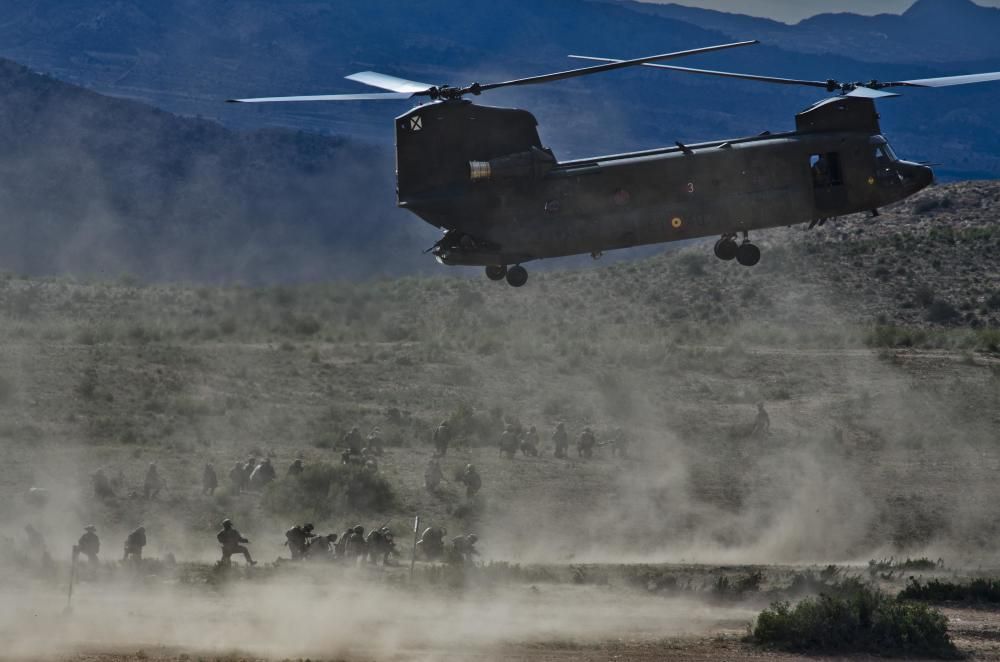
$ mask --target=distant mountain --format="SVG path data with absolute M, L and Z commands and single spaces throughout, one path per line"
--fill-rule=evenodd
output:
M 209 121 L 181 118 L 136 102 L 113 99 L 39 75 L 8 61 L 0 61 L 0 270 L 34 274 L 67 273 L 113 277 L 126 273 L 146 278 L 243 281 L 304 280 L 406 273 L 425 263 L 418 251 L 434 232 L 406 213 L 371 204 L 373 200 L 393 199 L 392 158 L 389 152 L 343 138 L 335 139 L 282 129 L 237 133 Z
M 793 25 L 731 13 L 688 7 L 678 4 L 663 4 L 630 0 L 609 0 L 639 12 L 688 23 L 738 38 L 756 38 L 784 49 L 804 53 L 831 53 L 874 62 L 911 63 L 957 63 L 1000 58 L 1000 9 L 979 6 L 970 0 L 918 0 L 903 15 L 887 14 L 864 16 L 846 13 L 822 14 Z

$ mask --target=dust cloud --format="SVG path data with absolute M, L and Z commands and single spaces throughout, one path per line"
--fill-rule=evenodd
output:
M 63 613 L 66 597 L 54 588 L 23 588 L 6 594 L 0 604 L 0 636 L 6 643 L 0 659 L 21 660 L 90 651 L 136 650 L 153 647 L 222 654 L 241 652 L 257 656 L 330 658 L 353 655 L 383 659 L 436 659 L 441 653 L 486 653 L 511 645 L 569 641 L 582 645 L 614 639 L 658 640 L 662 637 L 744 627 L 752 613 L 745 608 L 711 606 L 690 600 L 654 598 L 605 588 L 550 585 L 511 587 L 456 592 L 443 588 L 391 586 L 349 570 L 308 577 L 294 577 L 231 585 L 216 593 L 203 587 L 94 584 L 79 585 L 71 613 Z

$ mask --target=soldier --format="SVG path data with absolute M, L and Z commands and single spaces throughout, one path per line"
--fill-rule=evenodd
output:
M 505 456 L 509 459 L 514 459 L 519 446 L 519 439 L 514 425 L 507 424 L 504 431 L 501 436 L 499 444 L 500 454 L 501 457 Z
M 234 494 L 238 494 L 242 492 L 245 486 L 245 475 L 243 466 L 241 462 L 237 461 L 234 466 L 229 472 L 228 477 L 229 477 Z
M 523 455 L 533 457 L 538 457 L 539 453 L 539 437 L 536 426 L 532 425 L 522 439 L 520 447 Z
M 333 560 L 334 556 L 334 552 L 338 538 L 337 534 L 329 534 L 325 536 L 317 536 L 308 542 L 305 552 L 304 558 L 311 561 Z
M 124 545 L 124 551 L 123 562 L 128 561 L 130 558 L 137 562 L 142 560 L 142 552 L 147 543 L 144 526 L 140 526 L 127 536 Z
M 144 498 L 149 499 L 156 498 L 163 487 L 163 482 L 159 474 L 156 462 L 151 462 L 148 467 L 144 480 Z
M 382 566 L 391 565 L 390 556 L 395 553 L 395 546 L 393 534 L 388 527 L 384 526 L 376 530 L 372 530 L 367 537 L 366 541 L 369 563 L 376 564 L 381 560 Z
M 428 527 L 422 532 L 420 540 L 417 543 L 418 552 L 428 561 L 436 561 L 441 559 L 444 554 L 444 542 L 445 530 L 438 527 Z
M 380 429 L 376 425 L 367 436 L 367 450 L 369 454 L 380 457 L 384 454 L 384 442 L 381 436 Z
M 98 555 L 100 550 L 100 540 L 96 533 L 96 527 L 92 525 L 85 526 L 85 532 L 78 541 L 77 545 L 73 548 L 74 558 L 80 554 L 86 556 L 89 562 L 94 565 L 99 563 Z
M 461 482 L 467 487 L 467 497 L 470 498 L 474 496 L 481 488 L 482 484 L 481 477 L 473 464 L 467 464 L 461 476 Z
M 343 556 L 348 559 L 352 559 L 363 558 L 366 554 L 366 543 L 363 526 L 359 524 L 352 528 L 346 536 L 346 541 L 343 547 Z
M 433 492 L 439 487 L 440 483 L 444 477 L 439 461 L 436 457 L 432 457 L 429 461 L 424 473 L 424 477 L 425 487 L 428 491 Z
M 289 467 L 287 474 L 289 477 L 293 477 L 298 476 L 302 473 L 304 469 L 303 460 L 300 458 L 296 458 Z
M 435 445 L 436 453 L 439 457 L 444 457 L 447 453 L 452 436 L 450 426 L 447 420 L 444 420 L 435 431 L 433 440 Z
M 92 474 L 91 479 L 95 496 L 102 499 L 111 498 L 115 498 L 115 493 L 107 476 L 102 468 L 99 468 Z
M 286 544 L 290 551 L 292 560 L 299 560 L 303 558 L 310 543 L 310 539 L 316 537 L 312 532 L 315 528 L 310 522 L 301 526 L 297 525 L 290 528 L 286 533 Z
M 557 458 L 564 458 L 567 456 L 567 452 L 569 445 L 568 435 L 565 429 L 565 423 L 559 422 L 552 436 L 552 440 L 554 445 L 554 456 Z
M 218 478 L 213 466 L 211 463 L 207 463 L 203 471 L 202 482 L 202 495 L 214 496 L 214 492 L 218 486 Z
M 243 478 L 242 489 L 245 490 L 249 488 L 251 475 L 257 466 L 257 460 L 255 456 L 251 455 L 247 461 L 243 466 Z
M 269 458 L 265 458 L 253 471 L 250 476 L 249 482 L 251 490 L 258 491 L 263 490 L 268 484 L 274 480 L 276 476 L 276 472 Z
M 43 566 L 51 566 L 52 560 L 49 554 L 45 540 L 41 533 L 36 530 L 31 524 L 27 524 L 24 528 L 26 536 L 26 551 L 28 556 L 37 555 L 40 559 Z
M 344 444 L 352 455 L 360 454 L 363 446 L 363 441 L 358 427 L 354 426 L 344 437 Z
M 593 454 L 593 450 L 596 445 L 596 438 L 590 428 L 586 427 L 581 434 L 577 443 L 578 456 L 588 459 L 592 458 Z
M 764 407 L 764 402 L 758 402 L 757 407 L 758 410 L 754 425 L 752 429 L 751 436 L 758 437 L 768 436 L 770 427 L 770 418 Z
M 252 558 L 248 549 L 244 546 L 250 542 L 245 538 L 234 528 L 230 519 L 227 519 L 222 522 L 223 529 L 218 532 L 216 537 L 222 548 L 222 556 L 220 564 L 227 566 L 231 563 L 231 556 L 234 554 L 242 554 L 248 565 L 253 566 L 257 564 Z
M 475 545 L 478 539 L 476 535 L 472 534 L 455 537 L 452 541 L 452 546 L 449 561 L 454 564 L 458 565 L 465 564 L 472 564 L 474 560 L 473 557 L 479 555 L 479 551 L 475 549 Z

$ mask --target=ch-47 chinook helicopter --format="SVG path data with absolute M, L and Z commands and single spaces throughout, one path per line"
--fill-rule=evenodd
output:
M 798 80 L 664 65 L 659 61 L 757 44 L 747 41 L 626 60 L 579 56 L 602 64 L 508 81 L 459 87 L 430 85 L 372 72 L 351 74 L 348 79 L 391 92 L 383 93 L 233 99 L 245 103 L 315 101 L 352 101 L 426 98 L 430 100 L 395 119 L 398 205 L 445 232 L 430 252 L 444 265 L 484 266 L 487 277 L 521 288 L 528 278 L 523 262 L 580 254 L 600 255 L 603 251 L 717 235 L 715 256 L 751 267 L 760 261 L 760 249 L 748 240 L 750 231 L 799 223 L 822 224 L 828 218 L 877 209 L 905 198 L 931 184 L 934 172 L 927 166 L 898 159 L 881 132 L 874 100 L 897 95 L 886 89 L 904 87 L 939 87 L 1000 80 L 1000 72 L 893 82 L 847 82 Z M 561 162 L 540 141 L 535 117 L 527 111 L 479 106 L 465 99 L 493 89 L 545 83 L 634 66 L 656 67 L 671 71 L 818 88 L 837 94 L 797 114 L 795 131 L 669 147 Z

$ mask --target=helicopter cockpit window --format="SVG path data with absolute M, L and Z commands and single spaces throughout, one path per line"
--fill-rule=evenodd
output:
M 810 163 L 814 186 L 817 188 L 825 188 L 831 186 L 843 185 L 842 173 L 840 165 L 839 153 L 833 152 L 828 153 L 816 154 L 810 155 Z

